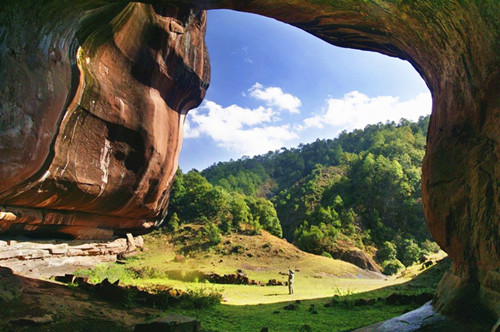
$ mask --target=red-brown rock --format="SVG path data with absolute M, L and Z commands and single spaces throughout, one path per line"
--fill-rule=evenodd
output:
M 210 69 L 204 39 L 206 17 L 204 11 L 171 9 L 137 3 L 105 5 L 90 2 L 85 5 L 68 8 L 63 4 L 47 6 L 37 3 L 29 10 L 19 3 L 11 2 L 5 10 L 13 13 L 12 18 L 4 18 L 8 38 L 2 40 L 2 52 L 0 91 L 0 179 L 0 203 L 12 218 L 4 218 L 0 224 L 0 232 L 65 234 L 77 238 L 108 238 L 114 234 L 130 232 L 140 233 L 160 222 L 166 212 L 169 191 L 176 169 L 182 138 L 183 121 L 187 111 L 200 103 L 208 86 Z M 34 17 L 38 18 L 33 27 L 24 25 Z
M 333 258 L 345 261 L 355 265 L 365 270 L 374 271 L 372 272 L 382 273 L 379 267 L 375 261 L 367 254 L 358 248 L 343 241 L 339 241 L 336 246 L 332 249 L 331 254 Z
M 431 233 L 452 259 L 452 268 L 442 281 L 435 303 L 440 311 L 455 312 L 464 304 L 485 308 L 496 317 L 500 316 L 500 113 L 500 3 L 496 1 L 378 1 L 292 1 L 286 0 L 264 1 L 199 1 L 177 0 L 174 4 L 192 6 L 194 10 L 167 10 L 143 4 L 80 2 L 67 6 L 61 2 L 13 1 L 2 4 L 0 39 L 0 204 L 18 217 L 0 221 L 0 231 L 35 231 L 60 232 L 78 236 L 103 236 L 128 231 L 143 231 L 160 219 L 165 211 L 180 144 L 183 115 L 202 100 L 208 81 L 208 60 L 203 41 L 204 17 L 203 8 L 228 8 L 262 14 L 294 25 L 334 45 L 374 51 L 408 60 L 422 76 L 433 94 L 433 106 L 423 170 L 422 188 L 424 208 Z

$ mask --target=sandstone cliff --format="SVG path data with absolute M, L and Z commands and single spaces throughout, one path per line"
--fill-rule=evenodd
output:
M 12 0 L 2 11 L 12 16 L 2 17 L 0 83 L 0 179 L 0 203 L 11 215 L 0 222 L 0 232 L 29 232 L 66 234 L 78 238 L 105 238 L 129 231 L 142 232 L 161 220 L 166 211 L 169 189 L 177 167 L 177 160 L 182 140 L 182 127 L 186 112 L 200 103 L 208 86 L 210 70 L 204 39 L 206 15 L 202 10 L 183 10 L 140 4 L 78 2 L 69 6 L 63 1 L 35 2 L 29 5 Z
M 500 103 L 500 3 L 492 0 L 430 1 L 383 0 L 299 1 L 292 0 L 214 1 L 154 1 L 193 9 L 167 10 L 154 6 L 121 2 L 73 1 L 4 1 L 0 19 L 0 176 L 3 182 L 0 191 L 0 203 L 11 214 L 0 223 L 1 231 L 44 231 L 68 233 L 77 236 L 105 236 L 128 229 L 143 230 L 162 218 L 181 140 L 182 116 L 200 102 L 208 85 L 209 67 L 203 39 L 205 8 L 228 8 L 261 14 L 295 25 L 335 45 L 374 51 L 408 60 L 422 76 L 433 94 L 433 109 L 424 164 L 422 189 L 425 213 L 431 233 L 450 256 L 453 268 L 444 278 L 435 302 L 439 310 L 457 312 L 466 305 L 482 305 L 496 317 L 500 316 Z

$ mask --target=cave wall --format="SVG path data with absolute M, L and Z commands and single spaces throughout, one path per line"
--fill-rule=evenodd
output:
M 160 222 L 166 212 L 169 190 L 175 173 L 182 140 L 183 123 L 186 112 L 201 103 L 209 83 L 210 68 L 204 40 L 206 16 L 204 11 L 188 9 L 181 10 L 137 3 L 119 3 L 51 1 L 28 6 L 23 2 L 11 1 L 4 12 L 12 15 L 1 17 L 0 44 L 0 179 L 0 205 L 14 217 L 0 221 L 0 232 L 16 233 L 61 234 L 79 238 L 108 238 L 113 235 L 131 231 L 140 233 Z
M 482 308 L 496 317 L 500 317 L 500 93 L 500 3 L 494 0 L 423 1 L 343 0 L 335 1 L 309 0 L 187 1 L 152 1 L 156 5 L 128 4 L 124 1 L 106 3 L 87 1 L 74 2 L 50 1 L 34 6 L 9 0 L 0 16 L 0 177 L 4 180 L 0 189 L 0 205 L 12 213 L 0 223 L 0 231 L 60 231 L 79 236 L 105 236 L 128 229 L 141 231 L 160 219 L 164 212 L 180 145 L 183 115 L 202 100 L 209 81 L 209 64 L 203 41 L 205 9 L 226 8 L 261 14 L 296 26 L 334 45 L 379 52 L 409 61 L 422 76 L 433 95 L 433 106 L 423 170 L 423 203 L 429 229 L 436 240 L 452 259 L 452 268 L 443 279 L 434 302 L 439 311 L 457 313 L 472 306 Z M 162 3 L 188 9 L 178 11 L 161 9 Z

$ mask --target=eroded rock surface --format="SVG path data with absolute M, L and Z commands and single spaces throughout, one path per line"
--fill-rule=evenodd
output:
M 180 150 L 184 117 L 188 110 L 198 105 L 203 98 L 209 82 L 209 62 L 204 42 L 205 12 L 199 10 L 167 8 L 137 3 L 109 3 L 84 1 L 68 4 L 63 1 L 34 2 L 28 5 L 23 2 L 8 1 L 0 18 L 0 178 L 0 205 L 11 214 L 0 222 L 0 232 L 25 233 L 65 234 L 77 238 L 105 238 L 128 231 L 143 232 L 161 220 L 166 212 L 169 189 L 177 167 L 177 158 Z
M 422 76 L 433 94 L 433 108 L 423 169 L 423 203 L 430 231 L 452 260 L 452 268 L 441 284 L 435 302 L 438 311 L 456 313 L 470 305 L 483 307 L 494 316 L 500 316 L 500 117 L 500 3 L 496 1 L 384 1 L 380 0 L 318 1 L 263 0 L 245 1 L 155 1 L 193 10 L 165 10 L 151 5 L 76 1 L 69 6 L 62 1 L 6 1 L 0 15 L 0 138 L 0 202 L 16 216 L 0 223 L 1 230 L 64 232 L 76 236 L 105 236 L 127 229 L 144 230 L 162 217 L 168 200 L 168 190 L 176 165 L 183 114 L 201 101 L 208 82 L 208 63 L 203 41 L 204 8 L 228 8 L 262 14 L 294 25 L 335 45 L 374 51 L 408 60 Z
M 29 240 L 21 238 L 16 240 L 0 240 L 0 266 L 10 268 L 16 274 L 30 277 L 47 279 L 55 275 L 61 275 L 73 273 L 77 270 L 91 268 L 103 262 L 115 262 L 120 254 L 129 252 L 131 243 L 130 239 L 121 238 L 107 241 L 69 240 Z M 132 239 L 138 249 L 143 248 L 144 243 L 142 237 L 139 236 Z M 137 255 L 140 251 L 135 252 Z M 0 280 L 2 276 L 0 273 Z

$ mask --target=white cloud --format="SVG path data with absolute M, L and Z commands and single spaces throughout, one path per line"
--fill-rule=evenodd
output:
M 248 90 L 251 96 L 257 99 L 265 102 L 268 107 L 276 107 L 280 110 L 286 110 L 292 113 L 300 113 L 299 108 L 302 104 L 299 98 L 290 94 L 283 92 L 281 88 L 277 87 L 270 87 L 264 88 L 260 83 L 256 83 Z
M 331 126 L 342 127 L 347 130 L 357 129 L 361 129 L 370 124 L 374 124 L 379 122 L 392 121 L 396 122 L 403 118 L 415 121 L 421 116 L 431 113 L 432 99 L 430 93 L 422 93 L 418 95 L 413 99 L 404 102 L 400 101 L 398 97 L 388 96 L 380 96 L 371 98 L 364 94 L 357 91 L 353 91 L 344 95 L 344 98 L 340 99 L 331 98 L 327 100 L 327 107 L 323 110 L 322 114 L 304 119 L 303 125 L 294 126 L 296 130 L 302 130 L 306 128 L 323 128 L 326 126 Z
M 196 138 L 204 135 L 208 136 L 214 140 L 218 146 L 242 155 L 247 155 L 251 156 L 278 149 L 285 145 L 285 142 L 298 137 L 295 133 L 291 131 L 289 125 L 271 125 L 276 120 L 278 112 L 270 108 L 259 107 L 254 109 L 245 108 L 235 105 L 224 107 L 211 101 L 206 101 L 199 107 L 189 113 L 186 119 L 184 138 Z
M 315 135 L 322 135 L 316 128 L 328 128 L 329 137 L 334 137 L 342 130 L 363 129 L 366 125 L 388 121 L 397 121 L 401 118 L 406 118 L 410 120 L 417 120 L 419 116 L 430 114 L 432 101 L 429 93 L 423 93 L 408 101 L 400 101 L 398 97 L 388 96 L 380 96 L 371 98 L 364 94 L 357 91 L 353 91 L 346 94 L 340 99 L 330 98 L 326 100 L 326 105 L 320 114 L 306 118 L 300 123 L 289 124 L 279 117 L 284 109 L 292 113 L 298 112 L 298 108 L 301 104 L 299 98 L 284 93 L 280 88 L 274 87 L 264 88 L 261 84 L 257 83 L 248 90 L 250 96 L 262 101 L 265 105 L 251 109 L 235 105 L 224 107 L 212 101 L 206 101 L 198 108 L 189 112 L 186 118 L 184 130 L 184 138 L 210 137 L 218 146 L 240 156 L 245 155 L 251 156 L 265 153 L 271 150 L 277 150 L 284 146 L 290 146 L 291 141 L 299 138 L 297 132 L 304 131 L 308 129 L 315 131 Z

